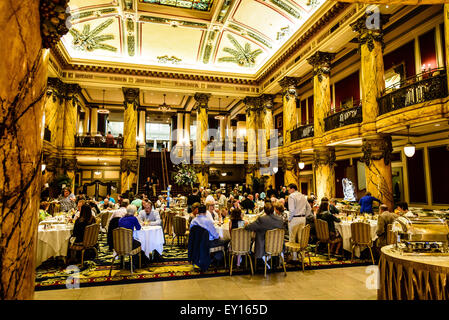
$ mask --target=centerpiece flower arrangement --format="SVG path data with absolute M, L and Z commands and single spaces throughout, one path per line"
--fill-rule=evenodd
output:
M 198 178 L 194 169 L 191 167 L 185 164 L 182 164 L 175 166 L 175 172 L 173 176 L 173 180 L 176 185 L 181 186 L 188 187 L 189 185 L 192 189 L 194 184 L 198 182 Z

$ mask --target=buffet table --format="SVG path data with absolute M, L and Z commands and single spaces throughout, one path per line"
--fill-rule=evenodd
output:
M 449 256 L 445 255 L 403 255 L 394 249 L 393 245 L 389 245 L 381 248 L 381 255 L 379 265 L 380 280 L 378 294 L 378 300 L 445 300 L 449 299 Z
M 59 224 L 55 224 L 45 229 L 43 225 L 39 225 L 38 230 L 38 239 L 36 249 L 35 265 L 36 267 L 40 266 L 43 262 L 52 257 L 62 256 L 66 257 L 67 255 L 69 240 L 71 236 L 73 228 L 73 225 Z

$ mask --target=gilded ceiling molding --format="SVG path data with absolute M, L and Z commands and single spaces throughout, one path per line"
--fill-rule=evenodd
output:
M 260 75 L 257 81 L 261 84 L 281 66 L 285 62 L 289 59 L 308 43 L 311 39 L 325 28 L 329 26 L 330 21 L 331 21 L 346 9 L 350 6 L 350 4 L 341 2 L 335 2 L 337 3 L 316 22 L 299 38 L 272 64 Z
M 380 42 L 382 46 L 382 50 L 384 50 L 385 46 L 383 39 L 383 32 L 382 28 L 390 19 L 391 15 L 379 14 L 379 24 L 376 29 L 374 22 L 373 16 L 375 13 L 373 12 L 366 13 L 360 18 L 351 24 L 353 31 L 357 32 L 357 40 L 359 44 L 359 51 L 362 45 L 366 44 L 370 52 L 374 49 L 374 42 Z
M 110 18 L 99 25 L 92 30 L 90 30 L 91 24 L 84 24 L 82 32 L 72 27 L 69 31 L 73 38 L 73 46 L 76 50 L 83 51 L 91 52 L 100 49 L 105 50 L 113 52 L 117 51 L 117 48 L 107 44 L 102 43 L 102 42 L 114 39 L 114 35 L 112 34 L 100 35 L 100 33 L 110 26 L 114 22 L 114 18 Z
M 194 98 L 196 102 L 196 108 L 200 109 L 201 108 L 206 108 L 207 111 L 208 107 L 208 102 L 211 96 L 211 94 L 207 93 L 195 93 Z
M 318 76 L 319 83 L 320 81 L 321 83 L 323 75 L 329 75 L 330 73 L 331 61 L 335 58 L 336 54 L 334 53 L 318 51 L 316 53 L 307 59 L 308 63 L 313 66 L 313 72 L 314 76 Z
M 126 87 L 122 88 L 124 96 L 124 103 L 125 109 L 127 109 L 129 105 L 133 105 L 134 110 L 136 110 L 140 103 L 139 101 L 139 97 L 140 89 L 138 88 L 124 88 Z
M 256 59 L 263 51 L 259 48 L 251 52 L 251 47 L 249 43 L 245 43 L 245 45 L 241 45 L 231 34 L 226 35 L 232 44 L 233 44 L 234 48 L 224 47 L 223 51 L 231 55 L 229 56 L 221 57 L 217 60 L 220 62 L 228 62 L 235 63 L 242 67 L 254 67 Z
M 364 162 L 368 167 L 373 160 L 379 160 L 384 159 L 385 166 L 391 164 L 391 155 L 393 151 L 392 143 L 392 139 L 390 135 L 379 135 L 381 136 L 376 136 L 372 138 L 363 138 L 362 147 L 363 156 L 361 157 L 360 161 Z
M 314 149 L 314 167 L 316 168 L 320 166 L 328 166 L 332 167 L 336 165 L 335 160 L 336 162 L 335 148 L 333 147 L 319 147 Z
M 127 37 L 127 41 L 128 55 L 131 56 L 131 57 L 135 55 L 136 47 L 135 23 L 133 19 L 129 18 L 127 20 L 126 18 Z
M 296 88 L 299 83 L 300 79 L 299 77 L 289 77 L 287 76 L 283 78 L 278 82 L 282 89 L 282 93 L 286 96 L 287 102 L 290 98 L 294 98 L 296 99 L 298 95 L 297 94 Z
M 41 20 L 41 28 L 42 44 L 44 48 L 51 48 L 55 46 L 59 42 L 60 38 L 69 32 L 70 24 L 68 20 L 70 16 L 68 5 L 69 0 L 40 0 L 40 4 L 39 9 Z

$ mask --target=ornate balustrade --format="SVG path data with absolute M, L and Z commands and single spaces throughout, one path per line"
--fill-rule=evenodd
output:
M 290 132 L 291 136 L 291 140 L 292 142 L 305 138 L 313 137 L 314 135 L 314 128 L 313 124 L 308 124 L 310 125 L 306 125 L 295 128 Z
M 109 138 L 104 136 L 76 135 L 75 138 L 75 147 L 102 148 L 123 148 L 123 137 L 117 137 Z
M 440 68 L 425 72 L 406 79 L 388 88 L 386 88 L 383 96 L 379 100 L 380 115 L 409 106 L 445 97 L 448 95 L 446 68 Z
M 353 124 L 362 122 L 362 105 L 357 105 L 357 106 L 347 109 L 340 111 L 329 116 L 324 119 L 325 131 L 327 131 L 345 126 Z

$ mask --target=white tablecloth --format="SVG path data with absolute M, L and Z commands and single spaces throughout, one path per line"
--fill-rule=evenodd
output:
M 164 235 L 161 226 L 143 226 L 141 230 L 134 230 L 133 235 L 134 239 L 138 240 L 141 244 L 142 251 L 148 256 L 155 250 L 159 252 L 158 253 L 162 255 L 163 249 L 164 239 Z
M 351 222 L 345 221 L 343 221 L 339 223 L 335 223 L 335 227 L 343 238 L 343 249 L 351 252 L 351 245 L 350 241 L 351 235 Z M 371 232 L 371 237 L 373 241 L 377 239 L 377 233 L 376 235 L 377 225 L 377 221 L 372 221 L 370 222 Z M 360 248 L 358 247 L 357 246 L 354 253 L 356 257 L 360 257 Z
M 219 235 L 220 239 L 225 240 L 229 240 L 231 239 L 229 231 L 229 223 L 225 223 L 221 226 L 215 225 L 215 228 Z
M 43 229 L 43 226 L 39 226 L 38 231 L 38 240 L 37 244 L 35 261 L 36 263 L 36 267 L 40 266 L 42 263 L 51 257 L 63 256 L 67 256 L 68 245 L 69 243 L 69 239 L 72 233 L 73 227 L 72 225 L 60 225 L 59 224 L 52 226 L 55 228 L 49 229 Z

